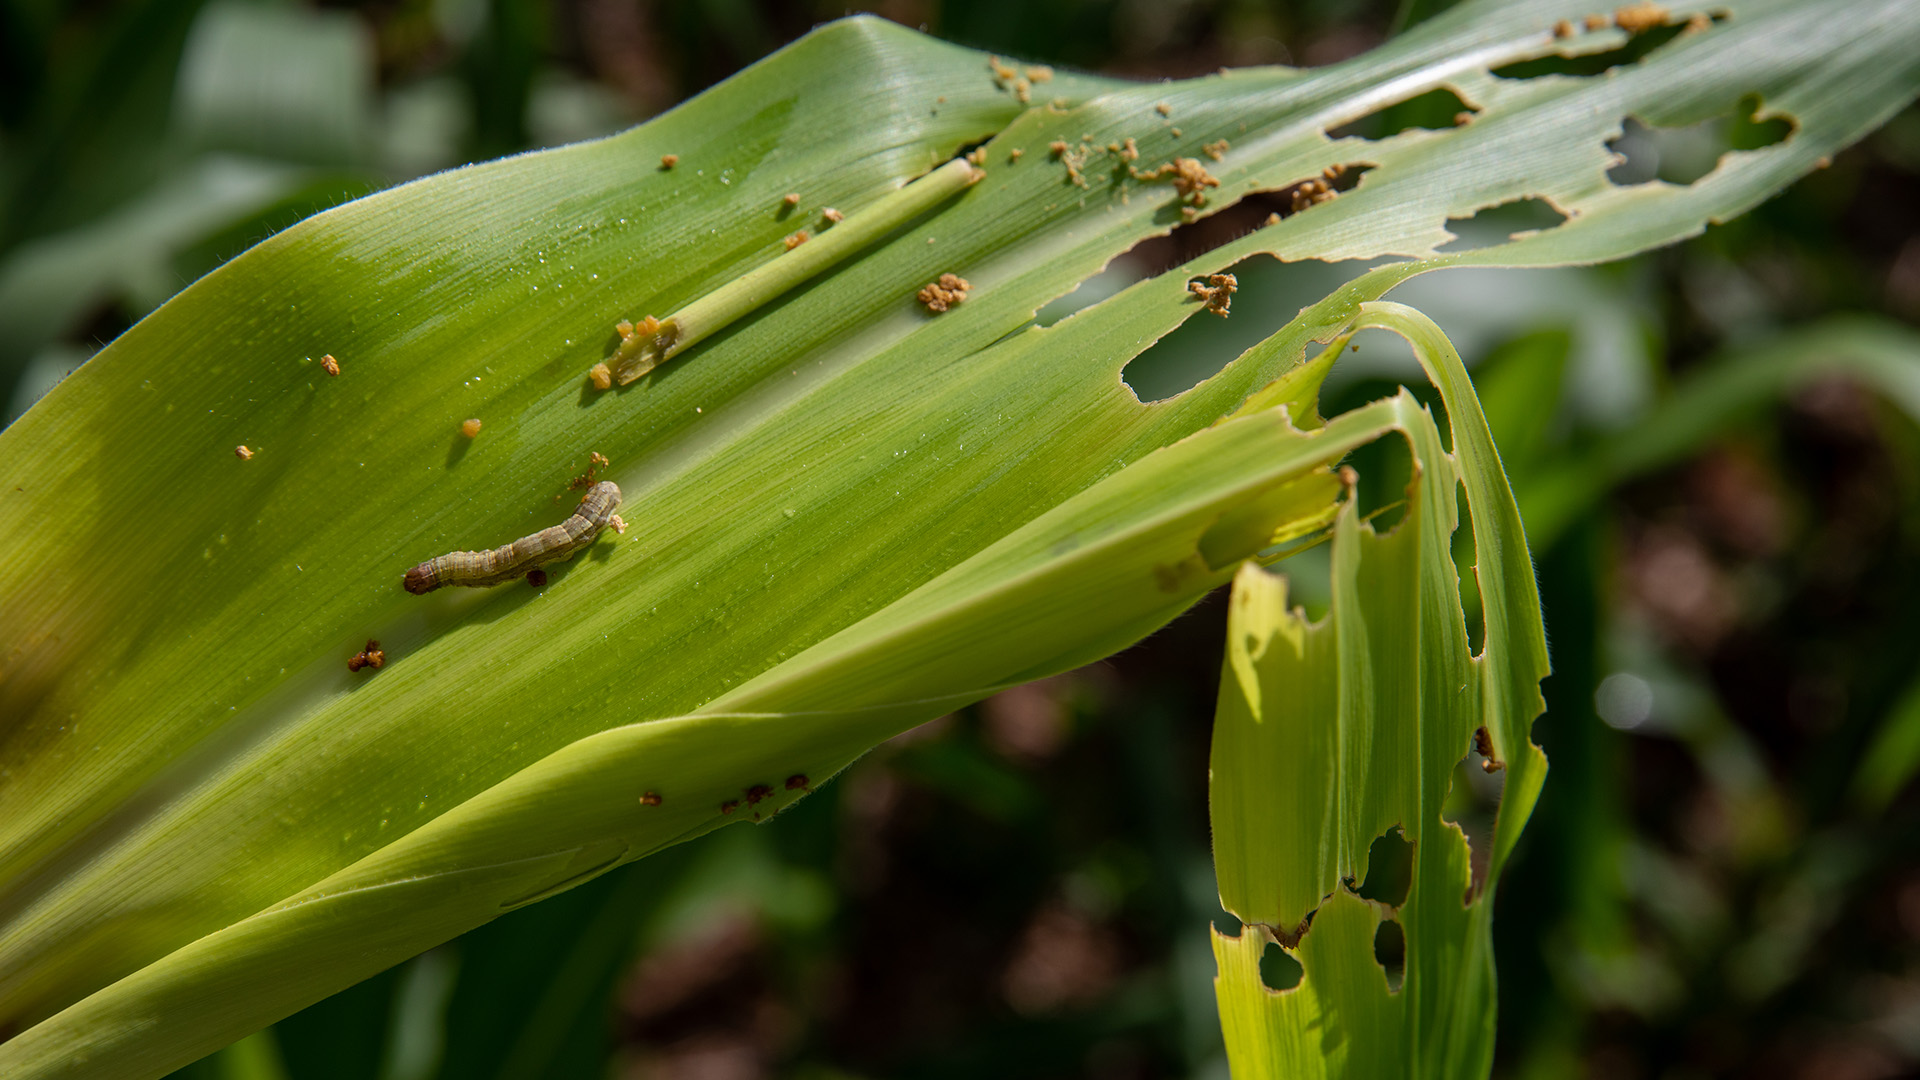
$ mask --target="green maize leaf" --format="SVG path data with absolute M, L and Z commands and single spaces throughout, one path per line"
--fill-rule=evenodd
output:
M 1323 477 L 1326 465 L 1387 429 L 1379 408 L 1352 411 L 1312 434 L 1297 433 L 1279 411 L 1252 415 L 1167 447 L 1073 498 L 879 613 L 690 715 L 619 727 L 578 740 L 281 904 L 200 939 L 68 1009 L 59 1022 L 31 1028 L 7 1047 L 106 1074 L 152 1069 L 181 1053 L 196 1056 L 220 1044 L 205 1034 L 198 1045 L 146 1038 L 145 1027 L 191 1032 L 215 1004 L 231 1011 L 230 1023 L 264 1023 L 331 984 L 344 962 L 373 971 L 411 955 L 420 939 L 438 940 L 593 876 L 620 862 L 712 829 L 732 814 L 755 819 L 776 812 L 884 737 L 921 718 L 988 695 L 1005 672 L 1018 682 L 1070 668 L 1131 642 L 1231 576 L 1233 567 L 1291 519 L 1262 496 L 1277 485 Z M 1256 538 L 1223 565 L 1209 565 L 1198 550 L 1221 526 Z M 1245 531 L 1231 512 L 1254 502 L 1268 513 L 1265 531 Z M 1079 627 L 1096 604 L 1112 628 L 1090 641 Z M 341 926 L 358 927 L 351 959 L 339 957 Z M 1070 643 L 1069 651 L 1050 655 L 1039 642 Z M 1331 497 L 1329 479 L 1310 511 Z
M 1495 1002 L 1491 935 L 1492 889 L 1476 883 L 1466 834 L 1442 816 L 1457 766 L 1485 730 L 1490 761 L 1504 768 L 1503 798 L 1482 881 L 1496 879 L 1537 797 L 1546 761 L 1527 733 L 1544 706 L 1537 684 L 1547 673 L 1545 640 L 1530 562 L 1516 507 L 1462 363 L 1436 327 L 1409 308 L 1374 302 L 1363 306 L 1356 327 L 1384 326 L 1405 335 L 1443 396 L 1456 444 L 1448 454 L 1430 416 L 1405 392 L 1388 402 L 1417 464 L 1405 518 L 1384 536 L 1359 522 L 1354 500 L 1347 499 L 1333 531 L 1331 611 L 1317 626 L 1287 606 L 1286 581 L 1249 563 L 1235 581 L 1211 764 L 1210 798 L 1222 905 L 1246 925 L 1237 937 L 1214 932 L 1218 997 L 1230 1062 L 1237 1077 L 1485 1076 L 1492 1062 Z M 1465 490 L 1485 613 L 1485 640 L 1477 656 L 1470 651 L 1451 545 L 1458 487 Z M 1412 881 L 1399 906 L 1361 898 L 1374 839 L 1396 828 L 1413 847 Z M 1375 955 L 1375 935 L 1387 917 L 1400 923 L 1406 944 L 1403 982 L 1393 989 Z M 1280 945 L 1295 952 L 1303 972 L 1297 986 L 1277 994 L 1261 980 L 1262 955 Z
M 1220 481 L 1205 529 L 1185 520 L 1190 485 L 1150 470 L 1122 490 L 1140 506 L 1075 502 L 1234 411 L 1353 321 L 1357 306 L 1425 267 L 1610 258 L 1678 238 L 1760 199 L 1859 136 L 1912 95 L 1917 14 L 1863 3 L 1818 20 L 1785 4 L 1731 2 L 1729 22 L 1680 34 L 1610 78 L 1494 76 L 1490 67 L 1627 43 L 1618 29 L 1556 40 L 1549 29 L 1571 3 L 1468 4 L 1366 57 L 1319 71 L 1266 69 L 1146 87 L 1060 74 L 1024 104 L 982 57 L 869 19 L 831 25 L 673 112 L 617 137 L 443 174 L 318 215 L 235 259 L 143 320 L 0 435 L 0 554 L 22 571 L 0 606 L 0 1008 L 0 1073 L 151 1076 L 519 903 L 734 819 L 719 809 L 749 786 L 803 771 L 817 781 L 879 738 L 1004 685 L 1102 655 L 1171 618 L 1262 543 L 1325 519 L 1307 475 L 1244 462 L 1246 488 Z M 1198 310 L 1184 283 L 1260 252 L 1287 258 L 1431 257 L 1447 217 L 1541 193 L 1581 216 L 1531 239 L 1374 270 L 1186 394 L 1143 405 L 1118 377 L 1126 363 Z M 854 224 L 909 180 L 986 136 L 986 178 L 852 250 L 740 308 L 712 336 L 627 389 L 595 395 L 583 375 L 616 346 L 615 320 L 672 313 L 781 258 L 782 240 L 835 206 Z M 1101 148 L 1131 138 L 1146 169 L 1227 138 L 1202 215 L 1350 162 L 1372 165 L 1355 187 L 1047 328 L 1032 315 L 1135 243 L 1182 221 L 1182 198 Z M 634 528 L 555 570 L 550 588 L 408 596 L 400 572 L 442 551 L 496 545 L 564 518 L 566 482 L 593 450 L 609 457 Z M 1750 91 L 1800 120 L 1786 142 L 1733 155 L 1694 185 L 1609 186 L 1603 144 L 1630 111 L 1664 123 L 1684 103 L 1732 105 Z M 1482 109 L 1465 128 L 1332 140 L 1325 130 L 1447 83 Z M 1099 540 L 1098 528 L 1178 520 L 1155 572 Z M 933 318 L 911 298 L 945 271 L 973 281 L 965 304 Z M 1087 136 L 1082 189 L 1048 147 Z M 386 668 L 349 674 L 344 663 L 370 637 L 385 644 Z M 682 792 L 636 826 L 637 782 Z M 1066 547 L 1041 561 L 1014 541 L 1044 535 Z M 1297 401 L 1311 379 L 1297 376 L 1275 393 Z M 1080 544 L 1113 566 L 1072 563 Z

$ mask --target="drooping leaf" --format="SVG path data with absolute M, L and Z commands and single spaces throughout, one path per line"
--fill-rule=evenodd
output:
M 1348 498 L 1333 532 L 1331 611 L 1318 625 L 1287 606 L 1286 582 L 1249 563 L 1235 581 L 1211 764 L 1211 804 L 1222 905 L 1246 925 L 1238 936 L 1214 932 L 1218 997 L 1230 1060 L 1236 1077 L 1479 1076 L 1492 1065 L 1495 1003 L 1491 936 L 1492 888 L 1538 794 L 1546 763 L 1528 732 L 1544 705 L 1537 686 L 1548 670 L 1537 593 L 1516 506 L 1464 367 L 1434 325 L 1397 304 L 1363 304 L 1356 328 L 1383 326 L 1407 336 L 1445 401 L 1455 445 L 1447 452 L 1433 421 L 1406 392 L 1387 402 L 1417 464 L 1404 518 L 1384 535 L 1359 522 L 1355 500 Z M 1495 828 L 1470 852 L 1467 834 L 1444 816 L 1457 768 L 1477 744 L 1505 778 Z M 1451 549 L 1457 488 L 1465 490 L 1486 625 L 1480 650 L 1471 651 Z M 1411 883 L 1403 900 L 1364 897 L 1377 874 L 1370 858 L 1378 839 L 1396 831 L 1412 848 Z M 1404 940 L 1404 966 L 1398 987 L 1376 959 L 1376 938 L 1390 920 Z M 1260 972 L 1267 951 L 1284 948 L 1299 958 L 1299 984 L 1274 988 Z
M 1916 15 L 1894 8 L 1872 27 L 1779 4 L 1730 3 L 1730 21 L 1679 34 L 1613 77 L 1504 77 L 1502 65 L 1628 44 L 1619 29 L 1555 38 L 1571 4 L 1469 4 L 1367 57 L 1313 73 L 1275 68 L 1138 88 L 1063 74 L 1021 92 L 982 57 L 864 19 L 833 25 L 666 116 L 618 137 L 437 176 L 315 217 L 234 260 L 136 326 L 0 436 L 0 553 L 34 572 L 0 598 L 0 623 L 16 630 L 0 674 L 0 1017 L 24 1032 L 0 1048 L 0 1066 L 23 1075 L 59 1075 L 87 1045 L 95 1075 L 151 1075 L 522 901 L 729 820 L 720 803 L 788 767 L 823 775 L 880 737 L 1000 685 L 1100 656 L 1179 612 L 1246 554 L 1184 521 L 1157 574 L 1108 547 L 1101 568 L 1072 561 L 1094 524 L 1052 517 L 1067 505 L 1140 523 L 1177 521 L 1189 487 L 1150 470 L 1121 489 L 1137 506 L 1072 501 L 1237 407 L 1350 322 L 1356 305 L 1425 267 L 1606 258 L 1670 241 L 1759 200 L 1910 98 Z M 1185 282 L 1261 251 L 1292 259 L 1430 255 L 1449 217 L 1531 193 L 1580 213 L 1569 225 L 1504 245 L 1375 270 L 1190 392 L 1142 405 L 1118 377 L 1127 361 L 1196 311 Z M 852 215 L 984 136 L 986 179 L 870 248 L 758 307 L 629 389 L 596 396 L 583 376 L 616 345 L 615 320 L 670 314 L 774 258 L 828 206 Z M 610 457 L 635 529 L 556 572 L 548 590 L 414 598 L 397 588 L 401 570 L 443 550 L 499 544 L 563 518 L 566 482 L 592 451 Z M 1339 163 L 1371 164 L 1356 186 L 1047 329 L 1031 314 L 1137 241 L 1257 191 L 1290 189 Z M 1603 142 L 1626 114 L 1737 100 L 1753 91 L 1800 123 L 1783 143 L 1738 153 L 1690 187 L 1611 187 Z M 1463 128 L 1333 140 L 1325 130 L 1447 83 L 1482 110 Z M 1268 491 L 1301 479 L 1260 462 L 1207 505 L 1248 538 L 1301 508 Z M 642 828 L 631 775 L 579 778 L 629 753 L 689 770 L 666 777 L 701 803 L 669 802 Z M 1219 151 L 1205 205 L 1134 173 Z M 973 282 L 965 304 L 930 317 L 913 293 L 947 271 Z M 1061 566 L 1015 560 L 1044 520 Z M 371 636 L 385 644 L 386 668 L 349 674 L 344 664 Z

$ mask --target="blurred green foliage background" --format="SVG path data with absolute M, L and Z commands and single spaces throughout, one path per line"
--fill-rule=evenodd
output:
M 1530 513 L 1611 448 L 1649 445 L 1694 421 L 1677 454 L 1603 475 L 1593 499 L 1571 498 L 1535 545 L 1555 669 L 1537 736 L 1553 762 L 1547 790 L 1499 897 L 1500 1076 L 1879 1078 L 1920 1072 L 1920 798 L 1908 786 L 1920 748 L 1920 397 L 1835 375 L 1779 380 L 1756 392 L 1714 375 L 1753 357 L 1807 354 L 1868 334 L 1920 356 L 1920 111 L 1913 110 L 1760 209 L 1682 246 L 1595 270 L 1440 272 L 1395 292 L 1445 326 L 1474 370 L 1510 472 Z M 1217 917 L 1205 814 L 1206 752 L 1225 625 L 1218 596 L 1136 648 L 1072 675 L 1017 689 L 892 741 L 773 824 L 726 829 L 499 920 L 184 1071 L 203 1078 L 627 1078 L 1223 1076 L 1205 924 Z M 9 421 L 127 326 L 223 259 L 324 207 L 442 168 L 615 131 L 668 108 L 842 11 L 839 6 L 742 0 L 400 0 L 362 5 L 175 0 L 2 0 L 0 10 L 0 399 Z M 1254 63 L 1320 64 L 1356 55 L 1445 4 L 1313 0 L 899 0 L 879 13 L 958 42 L 1032 60 L 1149 79 Z M 1128 369 L 1147 398 L 1190 386 L 1358 268 L 1244 263 L 1232 320 L 1195 319 Z M 1252 227 L 1227 214 L 1143 246 L 1040 317 L 1050 320 Z M 1660 133 L 1628 126 L 1622 182 L 1697 177 L 1741 129 Z M 1329 411 L 1419 379 L 1404 346 L 1365 340 L 1329 383 Z M 1325 591 L 1312 551 L 1289 565 L 1310 608 Z

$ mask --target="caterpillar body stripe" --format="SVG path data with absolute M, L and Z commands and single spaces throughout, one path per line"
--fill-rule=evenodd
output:
M 593 543 L 603 529 L 612 522 L 622 496 L 617 485 L 604 480 L 593 485 L 577 509 L 566 521 L 489 551 L 459 551 L 439 556 L 407 570 L 402 585 L 409 593 L 422 594 L 447 585 L 487 587 L 518 579 L 531 570 L 546 563 L 566 560 Z

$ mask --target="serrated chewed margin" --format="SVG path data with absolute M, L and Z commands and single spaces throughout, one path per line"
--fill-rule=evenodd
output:
M 1548 668 L 1537 593 L 1515 503 L 1463 365 L 1436 326 L 1411 308 L 1378 302 L 1362 305 L 1353 329 L 1386 328 L 1407 337 L 1445 402 L 1455 443 L 1449 454 L 1431 417 L 1405 393 L 1390 401 L 1416 466 L 1405 518 L 1383 536 L 1360 522 L 1350 498 L 1333 530 L 1332 609 L 1319 625 L 1288 609 L 1285 581 L 1249 563 L 1235 581 L 1211 765 L 1215 858 L 1223 906 L 1246 925 L 1237 937 L 1214 931 L 1218 1000 L 1235 1077 L 1485 1076 L 1492 1059 L 1495 1008 L 1491 924 L 1493 889 L 1474 883 L 1467 835 L 1442 817 L 1456 767 L 1479 741 L 1506 776 L 1485 883 L 1496 880 L 1539 792 L 1547 763 L 1528 731 L 1545 706 L 1538 687 Z M 1465 490 L 1487 629 L 1479 656 L 1470 651 L 1451 549 L 1458 487 Z M 1397 908 L 1359 896 L 1374 839 L 1396 828 L 1413 847 L 1412 888 Z M 1400 922 L 1406 951 L 1403 982 L 1392 990 L 1374 952 L 1375 933 L 1386 918 Z M 1276 944 L 1295 953 L 1304 971 L 1298 986 L 1277 993 L 1261 981 L 1261 956 Z
M 1400 279 L 1439 266 L 1560 263 L 1609 258 L 1677 239 L 1764 198 L 1912 98 L 1920 15 L 1911 5 L 1730 0 L 1726 18 L 1603 77 L 1496 81 L 1489 68 L 1535 55 L 1614 48 L 1624 31 L 1559 40 L 1551 24 L 1583 14 L 1572 2 L 1468 3 L 1364 58 L 1313 72 L 1265 69 L 1147 88 L 1060 76 L 1064 104 L 1024 110 L 985 79 L 984 58 L 869 21 L 836 24 L 676 111 L 617 138 L 448 173 L 317 216 L 228 264 L 142 322 L 0 436 L 0 555 L 37 572 L 0 598 L 0 623 L 20 629 L 0 668 L 8 773 L 0 807 L 0 1021 L 25 1028 L 204 938 L 282 906 L 571 744 L 609 729 L 689 715 L 892 605 L 1098 481 L 1232 412 Z M 582 387 L 618 319 L 677 309 L 774 257 L 789 226 L 772 209 L 793 189 L 856 212 L 965 143 L 991 133 L 987 180 L 868 254 L 749 316 L 630 389 L 593 399 Z M 1527 195 L 1549 197 L 1573 215 L 1564 226 L 1489 248 L 1376 269 L 1185 395 L 1143 406 L 1118 379 L 1125 362 L 1193 313 L 1184 282 L 1261 251 L 1292 259 L 1429 255 L 1451 217 Z M 393 574 L 433 552 L 516 535 L 553 511 L 548 492 L 589 448 L 614 458 L 646 538 L 599 552 L 546 591 L 408 603 Z M 1047 329 L 1027 326 L 1033 312 L 1142 238 L 1357 159 L 1373 164 L 1357 186 Z M 1604 143 L 1627 113 L 1660 117 L 1665 100 L 1698 110 L 1753 93 L 1799 125 L 1784 143 L 1732 156 L 1694 185 L 1609 186 Z M 1146 166 L 1228 139 L 1205 207 L 1113 168 L 1072 186 L 1047 147 L 1085 135 L 1091 147 L 1136 137 Z M 1462 128 L 1330 141 L 1325 129 L 1444 84 L 1480 109 Z M 1071 656 L 1148 630 L 1199 593 L 1180 594 L 1138 622 L 1077 625 Z M 912 302 L 913 289 L 952 269 L 976 284 L 966 304 L 934 319 Z M 390 660 L 377 678 L 353 684 L 339 661 L 374 635 Z M 315 383 L 299 356 L 347 356 L 352 377 Z M 460 418 L 485 415 L 488 434 L 457 456 L 445 447 Z M 344 960 L 300 991 L 314 996 L 366 969 Z M 981 690 L 1038 670 L 1027 656 L 972 683 Z M 716 723 L 710 753 L 725 763 L 741 753 Z M 674 838 L 734 820 L 716 806 Z M 126 558 L 126 523 L 140 523 L 139 558 Z M 207 1029 L 236 1030 L 210 1000 Z M 741 754 L 735 788 L 759 782 Z M 235 443 L 261 452 L 236 468 Z

